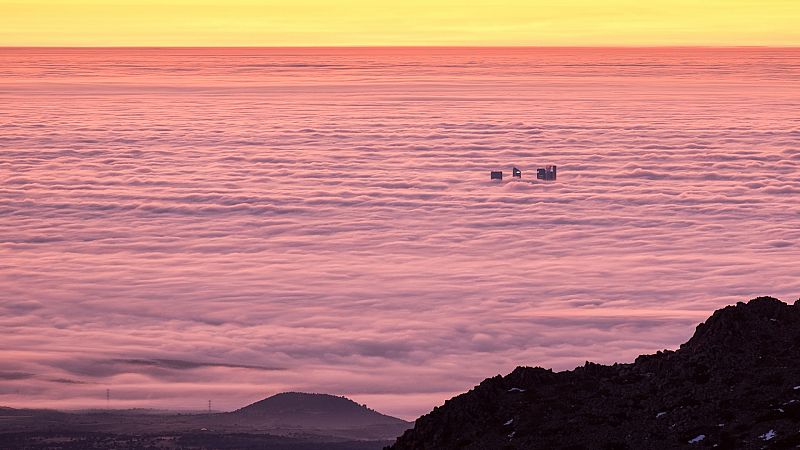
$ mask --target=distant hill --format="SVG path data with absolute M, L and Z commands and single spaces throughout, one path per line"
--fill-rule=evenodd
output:
M 664 351 L 638 357 L 634 363 L 607 365 L 588 363 L 571 371 L 555 372 L 541 368 L 519 367 L 510 374 L 487 379 L 467 393 L 457 396 L 416 421 L 415 426 L 398 439 L 392 450 L 459 449 L 467 450 L 540 449 L 601 450 L 706 448 L 729 449 L 776 449 L 800 447 L 800 300 L 791 306 L 771 297 L 761 297 L 716 311 L 706 322 L 699 325 L 693 337 L 676 351 Z
M 278 426 L 286 426 L 321 429 L 360 428 L 378 426 L 396 426 L 407 427 L 411 424 L 403 420 L 382 414 L 357 403 L 347 398 L 325 394 L 318 394 L 294 392 L 285 392 L 270 397 L 239 409 L 230 414 L 249 419 L 257 419 Z
M 185 414 L 162 412 L 151 410 L 102 410 L 71 412 L 62 412 L 50 410 L 20 410 L 0 407 L 0 448 L 60 449 L 95 448 L 208 448 L 296 450 L 380 450 L 412 425 L 408 422 L 382 414 L 345 398 L 331 395 L 290 392 L 275 395 L 233 412 L 202 414 Z

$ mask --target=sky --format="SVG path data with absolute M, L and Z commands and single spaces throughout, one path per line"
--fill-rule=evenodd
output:
M 538 0 L 504 0 L 489 2 L 462 0 L 291 0 L 204 0 L 124 0 L 39 0 L 15 1 L 1 0 L 0 5 L 0 46 L 394 46 L 417 45 L 554 46 L 739 46 L 794 46 L 800 44 L 800 3 L 795 0 L 655 0 L 651 1 L 627 0 Z

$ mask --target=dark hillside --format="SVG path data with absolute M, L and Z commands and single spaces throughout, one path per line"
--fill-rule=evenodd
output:
M 795 448 L 800 445 L 800 301 L 791 306 L 771 297 L 761 297 L 716 311 L 706 322 L 699 325 L 693 337 L 676 351 L 665 351 L 638 357 L 634 363 L 605 366 L 588 362 L 572 371 L 556 372 L 540 368 L 519 367 L 508 375 L 489 378 L 470 391 L 452 399 L 416 421 L 415 427 L 401 436 L 392 448 L 396 450 L 442 449 L 651 449 L 706 448 L 730 449 Z

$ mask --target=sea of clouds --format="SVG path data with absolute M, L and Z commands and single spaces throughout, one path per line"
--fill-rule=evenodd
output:
M 61 50 L 1 49 L 0 60 L 0 406 L 69 408 L 106 407 L 106 388 L 111 390 L 111 406 L 202 409 L 210 398 L 218 409 L 232 409 L 284 390 L 340 393 L 387 413 L 411 419 L 485 378 L 526 364 L 567 370 L 588 360 L 609 363 L 681 344 L 714 309 L 763 294 L 793 302 L 800 294 L 800 57 L 797 49 L 326 49 Z M 558 164 L 557 182 L 535 181 L 536 167 Z M 490 183 L 489 170 L 504 170 L 506 180 Z M 512 165 L 524 171 L 522 180 L 509 179 Z

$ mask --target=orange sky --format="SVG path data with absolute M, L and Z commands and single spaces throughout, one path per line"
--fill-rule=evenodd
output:
M 0 0 L 0 45 L 84 46 L 151 45 L 238 46 L 404 45 L 770 45 L 789 46 L 800 45 L 800 0 L 606 0 L 504 0 L 479 2 L 467 0 L 178 0 L 38 0 L 16 1 Z

